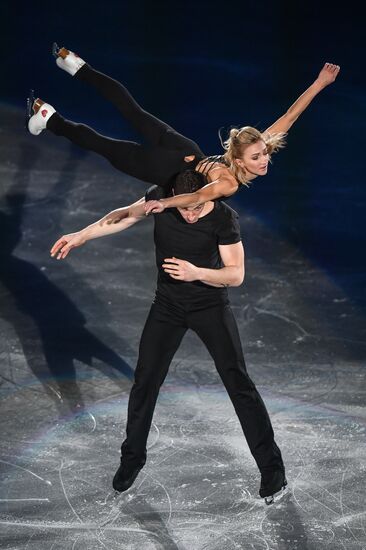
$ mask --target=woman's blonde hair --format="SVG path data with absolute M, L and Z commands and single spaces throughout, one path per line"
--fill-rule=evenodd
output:
M 227 140 L 223 141 L 220 135 L 220 140 L 226 152 L 223 155 L 226 162 L 237 180 L 244 185 L 250 186 L 245 174 L 245 170 L 236 163 L 235 160 L 241 157 L 246 146 L 256 143 L 261 140 L 266 144 L 270 159 L 272 154 L 284 147 L 286 143 L 285 139 L 286 133 L 280 133 L 271 134 L 267 133 L 262 133 L 254 127 L 246 126 L 244 127 L 231 129 Z

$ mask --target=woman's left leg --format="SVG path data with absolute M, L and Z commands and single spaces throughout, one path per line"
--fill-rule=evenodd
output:
M 114 105 L 122 115 L 149 144 L 170 149 L 178 149 L 184 151 L 183 155 L 197 154 L 202 156 L 203 154 L 196 143 L 188 138 L 179 133 L 169 125 L 142 108 L 122 83 L 97 70 L 86 63 L 75 73 L 75 78 L 85 82 L 95 88 L 97 92 Z

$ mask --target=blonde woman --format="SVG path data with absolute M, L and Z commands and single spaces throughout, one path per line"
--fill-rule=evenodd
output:
M 176 207 L 193 207 L 210 200 L 233 195 L 243 185 L 248 185 L 255 177 L 266 175 L 271 155 L 276 152 L 285 145 L 285 136 L 289 129 L 318 93 L 335 80 L 340 70 L 338 65 L 326 63 L 313 83 L 278 120 L 263 133 L 252 127 L 232 128 L 228 139 L 223 142 L 224 154 L 210 157 L 206 156 L 194 141 L 180 134 L 167 124 L 142 109 L 122 84 L 102 73 L 95 70 L 76 54 L 65 48 L 60 48 L 54 43 L 53 51 L 57 66 L 76 78 L 95 88 L 101 95 L 114 104 L 119 111 L 144 138 L 145 143 L 141 144 L 129 141 L 113 139 L 102 135 L 86 125 L 73 122 L 62 117 L 53 106 L 40 99 L 29 98 L 27 111 L 28 117 L 28 130 L 35 136 L 47 129 L 57 135 L 63 136 L 83 148 L 104 156 L 116 169 L 151 184 L 156 184 L 164 188 L 168 195 L 177 176 L 185 172 L 194 173 L 204 186 L 195 193 L 182 194 L 178 197 L 167 197 L 157 201 L 148 201 L 145 206 L 146 214 L 162 212 L 165 208 Z M 118 209 L 112 212 L 106 223 L 118 223 L 124 215 L 124 210 Z
M 206 158 L 198 162 L 195 169 L 206 176 L 207 181 L 206 185 L 194 193 L 163 198 L 158 201 L 148 201 L 145 206 L 145 213 L 161 213 L 165 208 L 178 207 L 192 207 L 210 200 L 231 196 L 242 186 L 248 186 L 256 177 L 266 175 L 272 154 L 285 146 L 285 138 L 290 128 L 319 92 L 335 80 L 340 70 L 338 65 L 326 63 L 313 83 L 295 102 L 284 115 L 263 132 L 249 126 L 231 129 L 228 139 L 222 143 L 225 152 L 220 155 Z M 193 157 L 188 157 L 184 160 L 194 162 Z

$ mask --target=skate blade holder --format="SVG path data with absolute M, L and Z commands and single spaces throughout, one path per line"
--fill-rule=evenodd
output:
M 288 493 L 288 485 L 286 484 L 277 492 L 272 495 L 269 496 L 264 498 L 265 504 L 267 505 L 271 505 L 278 502 L 280 500 Z

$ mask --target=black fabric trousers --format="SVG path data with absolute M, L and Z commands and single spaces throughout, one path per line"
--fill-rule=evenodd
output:
M 284 468 L 281 453 L 275 442 L 272 426 L 265 405 L 254 384 L 247 373 L 236 321 L 229 305 L 222 305 L 188 312 L 184 306 L 167 302 L 156 301 L 152 306 L 141 337 L 138 362 L 135 374 L 135 380 L 129 397 L 126 437 L 121 447 L 122 463 L 127 468 L 145 465 L 146 459 L 146 444 L 160 387 L 164 381 L 173 357 L 181 342 L 184 335 L 189 328 L 195 331 L 207 348 L 213 359 L 217 370 L 233 404 L 251 452 L 261 472 Z
M 75 144 L 86 150 L 92 151 L 106 158 L 114 167 L 123 172 L 145 181 L 162 185 L 175 173 L 179 171 L 179 166 L 184 156 L 195 155 L 201 158 L 204 156 L 198 145 L 192 140 L 180 134 L 167 124 L 146 111 L 135 101 L 124 85 L 86 64 L 76 73 L 74 78 L 85 82 L 116 107 L 121 114 L 142 137 L 146 145 L 142 145 L 135 142 L 110 138 L 99 133 L 87 125 L 73 122 L 64 118 L 57 112 L 52 115 L 47 123 L 47 128 L 55 134 L 65 137 Z

